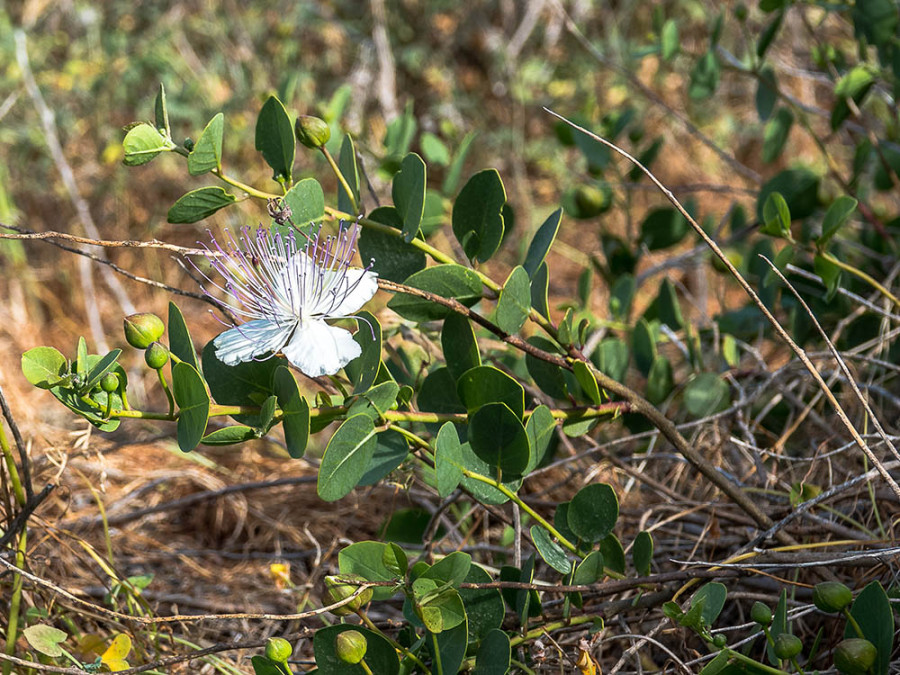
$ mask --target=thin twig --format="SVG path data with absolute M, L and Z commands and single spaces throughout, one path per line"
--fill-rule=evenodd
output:
M 32 501 L 34 497 L 31 473 L 30 463 L 27 452 L 27 447 L 6 399 L 1 386 L 0 388 L 0 410 L 6 420 L 15 441 L 20 458 L 22 470 L 22 478 L 24 485 L 25 492 L 28 502 Z

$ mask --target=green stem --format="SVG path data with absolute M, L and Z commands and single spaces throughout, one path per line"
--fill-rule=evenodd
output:
M 169 409 L 169 414 L 170 416 L 174 415 L 175 409 L 175 401 L 172 393 L 169 387 L 162 368 L 158 368 L 157 372 L 160 383 L 167 398 Z
M 345 177 L 330 153 L 324 145 L 320 147 L 323 154 L 336 176 L 349 200 L 354 211 L 359 212 L 359 206 L 355 196 Z M 350 218 L 351 220 L 355 218 Z
M 858 637 L 862 639 L 867 639 L 857 621 L 852 615 L 846 606 L 842 611 L 845 617 L 848 622 L 852 626 Z
M 251 196 L 263 199 L 279 199 L 281 195 L 265 192 L 252 187 L 225 174 L 219 169 L 213 169 L 211 172 L 224 182 L 240 189 L 244 191 Z
M 365 659 L 361 659 L 363 660 L 360 660 L 359 664 L 363 669 L 367 675 L 373 675 L 373 672 L 365 662 Z
M 7 468 L 8 474 L 12 485 L 15 498 L 19 506 L 25 506 L 27 502 L 26 494 L 19 475 L 14 456 L 3 426 L 2 422 L 0 422 L 0 449 L 2 451 Z
M 15 654 L 23 586 L 23 577 L 16 572 L 13 577 L 12 592 L 10 601 L 6 635 L 5 653 L 11 656 Z M 16 555 L 16 566 L 22 569 L 25 565 L 25 557 L 27 542 L 27 530 L 23 529 L 19 537 Z M 2 675 L 10 675 L 12 663 L 4 661 Z
M 753 671 L 759 671 L 773 675 L 785 675 L 785 671 L 769 666 L 728 648 L 729 657 L 748 665 Z
M 819 252 L 821 256 L 841 269 L 861 279 L 870 285 L 896 305 L 900 307 L 900 298 L 891 293 L 888 289 L 868 274 L 848 263 L 842 261 L 831 254 L 826 252 Z
M 378 628 L 362 609 L 356 612 L 366 626 L 370 630 L 376 633 L 387 640 L 394 648 L 402 653 L 422 669 L 426 675 L 430 675 L 430 671 L 420 659 L 406 648 Z
M 463 474 L 467 477 L 480 481 L 493 487 L 499 491 L 516 504 L 527 513 L 553 536 L 557 538 L 560 544 L 577 556 L 582 557 L 575 545 L 570 542 L 551 524 L 527 504 L 515 493 L 510 490 L 500 482 L 491 478 L 477 473 L 467 469 L 463 469 Z

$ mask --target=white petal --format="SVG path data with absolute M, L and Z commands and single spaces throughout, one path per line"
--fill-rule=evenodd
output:
M 378 289 L 377 274 L 371 271 L 357 268 L 352 268 L 347 270 L 344 278 L 337 288 L 338 302 L 329 294 L 319 300 L 318 306 L 313 313 L 334 318 L 351 316 L 373 297 Z M 346 292 L 349 287 L 352 291 Z
M 267 320 L 256 320 L 244 323 L 221 334 L 215 338 L 214 342 L 217 358 L 227 365 L 235 365 L 240 362 L 249 361 L 267 352 L 279 351 L 287 341 L 295 325 L 294 323 L 280 324 Z
M 313 377 L 335 374 L 349 362 L 360 356 L 361 348 L 353 339 L 351 333 L 344 329 L 331 326 L 320 320 L 307 320 L 297 327 L 289 343 L 280 350 L 290 362 L 308 376 Z

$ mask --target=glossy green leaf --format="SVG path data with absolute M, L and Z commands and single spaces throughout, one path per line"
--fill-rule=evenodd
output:
M 433 661 L 435 648 L 439 654 L 441 664 L 447 673 L 454 673 L 459 671 L 466 654 L 468 639 L 467 617 L 463 615 L 464 620 L 452 629 L 444 630 L 438 634 L 429 634 L 426 638 L 426 644 L 431 652 Z
M 483 639 L 477 651 L 474 670 L 471 675 L 506 675 L 509 671 L 511 663 L 511 651 L 510 640 L 506 633 L 498 629 L 492 629 Z
M 131 128 L 127 133 L 123 141 L 125 156 L 123 162 L 126 166 L 138 166 L 149 162 L 168 148 L 168 141 L 153 125 L 142 123 Z
M 184 452 L 188 452 L 194 449 L 200 442 L 204 435 L 208 420 L 210 407 L 210 399 L 203 379 L 195 367 L 186 362 L 181 362 L 174 365 L 172 369 L 173 384 L 172 388 L 174 397 L 179 409 L 179 414 L 177 422 L 177 438 L 180 449 Z
M 656 209 L 650 212 L 641 224 L 640 243 L 646 246 L 649 250 L 654 251 L 671 247 L 681 242 L 690 230 L 690 226 L 686 219 L 676 210 L 670 207 Z
M 320 464 L 317 485 L 317 494 L 325 501 L 335 501 L 342 498 L 351 492 L 363 476 L 373 457 L 377 443 L 373 421 L 367 414 L 357 414 L 344 422 L 330 439 Z
M 525 427 L 530 447 L 530 458 L 523 475 L 527 476 L 537 467 L 544 458 L 557 427 L 556 420 L 546 405 L 541 405 L 534 409 L 528 417 Z
M 484 588 L 464 588 L 458 590 L 467 614 L 469 641 L 474 642 L 484 639 L 489 632 L 502 626 L 505 613 L 505 607 L 501 593 L 498 589 Z M 477 565 L 472 564 L 464 580 L 467 583 L 487 583 L 493 580 L 487 572 Z
M 722 610 L 727 596 L 727 590 L 724 584 L 716 582 L 710 582 L 701 587 L 691 598 L 691 605 L 694 606 L 702 602 L 703 606 L 701 614 L 704 626 L 712 626 Z
M 87 367 L 88 355 L 87 344 L 85 339 L 82 335 L 78 341 L 76 353 L 75 368 L 75 372 L 78 374 L 83 374 L 87 372 L 88 366 Z
M 503 237 L 505 224 L 502 214 L 502 209 L 507 200 L 506 193 L 498 172 L 494 169 L 486 169 L 472 176 L 460 192 L 453 206 L 452 219 L 452 228 L 465 253 L 470 259 L 485 262 L 492 257 L 499 247 Z
M 610 533 L 616 522 L 619 513 L 618 500 L 611 486 L 601 483 L 593 483 L 582 488 L 573 498 L 569 504 L 567 516 L 569 528 L 580 538 L 586 541 L 595 542 L 600 541 Z
M 402 161 L 400 171 L 394 176 L 392 184 L 392 197 L 395 207 L 401 216 L 403 223 L 402 229 L 404 241 L 408 243 L 418 234 L 422 220 L 424 211 L 426 184 L 426 166 L 421 157 L 414 153 L 410 153 Z
M 895 622 L 890 600 L 880 582 L 872 581 L 858 594 L 850 609 L 850 614 L 854 617 L 863 633 L 863 637 L 873 644 L 876 648 L 878 655 L 872 671 L 877 675 L 886 675 L 889 671 L 893 646 Z M 844 638 L 858 637 L 852 625 L 847 623 L 844 630 Z
M 484 504 L 495 505 L 503 504 L 509 501 L 508 497 L 494 487 L 476 479 L 468 477 L 464 477 L 459 484 L 466 490 L 478 501 Z M 483 476 L 495 477 L 497 466 L 482 459 L 472 450 L 470 443 L 466 442 L 460 446 L 459 451 L 463 466 L 467 469 Z M 511 492 L 516 493 L 522 485 L 522 477 L 511 478 L 504 476 L 502 483 Z
M 632 335 L 632 350 L 636 366 L 645 376 L 649 375 L 650 370 L 657 356 L 657 349 L 655 336 L 649 324 L 645 319 L 641 319 L 635 326 Z
M 360 257 L 365 264 L 373 263 L 372 268 L 380 277 L 391 281 L 402 282 L 426 266 L 426 254 L 403 241 L 399 232 L 403 225 L 402 218 L 394 207 L 378 207 L 368 215 L 368 219 L 387 226 L 398 231 L 395 235 L 377 230 L 369 226 L 363 227 L 359 240 Z
M 360 202 L 360 181 L 354 142 L 350 134 L 346 134 L 342 142 L 338 159 L 338 166 L 351 191 L 352 199 L 347 193 L 343 185 L 339 183 L 338 192 L 338 209 L 346 213 L 355 214 L 354 202 L 358 206 Z
M 347 624 L 340 624 L 316 629 L 313 639 L 313 648 L 318 675 L 364 675 L 368 672 L 386 675 L 400 675 L 400 666 L 397 653 L 393 646 L 383 635 L 357 625 Z M 359 664 L 348 664 L 339 657 L 336 650 L 337 638 L 341 633 L 350 630 L 358 631 L 365 638 L 367 645 L 365 661 L 369 671 Z
M 791 214 L 787 203 L 783 196 L 778 192 L 774 192 L 769 194 L 763 208 L 763 224 L 760 228 L 760 231 L 768 235 L 789 239 L 791 236 L 790 223 L 791 225 Z
M 769 628 L 770 634 L 773 640 L 783 633 L 790 633 L 790 626 L 787 616 L 787 594 L 786 590 L 782 590 L 779 600 L 773 613 L 773 621 Z M 773 645 L 769 642 L 766 646 L 767 659 L 774 666 L 779 666 L 781 662 L 779 658 L 775 655 Z
M 325 214 L 325 201 L 323 189 L 318 181 L 314 178 L 306 178 L 297 182 L 284 196 L 284 202 L 291 211 L 291 219 L 297 228 L 302 228 L 310 223 L 321 221 Z
M 674 387 L 674 378 L 672 366 L 668 359 L 662 355 L 658 355 L 654 360 L 647 377 L 646 399 L 654 405 L 660 405 L 669 395 Z
M 52 347 L 40 346 L 26 351 L 21 358 L 21 366 L 23 374 L 29 383 L 41 389 L 49 389 L 59 383 L 68 369 L 68 363 L 66 359 L 59 351 Z
M 572 362 L 573 372 L 576 379 L 587 397 L 593 404 L 598 405 L 602 402 L 601 394 L 595 377 L 589 366 L 582 361 L 576 361 Z
M 216 356 L 214 342 L 210 341 L 202 351 L 202 371 L 209 387 L 209 391 L 215 402 L 221 405 L 248 406 L 258 406 L 270 396 L 276 393 L 273 387 L 273 378 L 277 368 L 287 366 L 287 361 L 279 357 L 270 357 L 263 360 L 251 360 L 231 366 L 225 364 Z M 258 414 L 243 414 L 232 416 L 240 423 L 259 428 L 262 423 Z
M 376 421 L 382 419 L 385 413 L 393 407 L 399 393 L 400 387 L 394 380 L 387 380 L 376 385 L 359 395 L 348 411 L 348 417 L 360 413 L 366 414 Z
M 419 577 L 412 582 L 412 590 L 419 616 L 429 631 L 436 634 L 456 627 L 465 621 L 465 609 L 461 598 L 456 590 L 440 580 L 424 577 Z
M 719 411 L 730 405 L 730 390 L 727 382 L 714 373 L 701 373 L 686 385 L 684 391 L 684 403 L 687 410 L 693 417 L 703 417 Z
M 98 359 L 91 359 L 92 363 L 89 364 L 89 369 L 85 376 L 83 385 L 79 389 L 83 391 L 89 391 L 99 385 L 101 379 L 115 367 L 117 359 L 122 353 L 122 349 L 115 349 Z
M 607 568 L 621 574 L 625 574 L 625 555 L 623 546 L 617 537 L 613 534 L 610 534 L 600 541 L 599 550 L 602 553 L 604 562 Z
M 679 51 L 680 47 L 678 26 L 675 20 L 669 18 L 664 24 L 660 34 L 660 55 L 664 61 L 670 61 Z
M 261 655 L 255 655 L 251 657 L 251 666 L 253 667 L 254 675 L 283 675 L 281 668 Z
M 824 250 L 843 225 L 847 222 L 855 210 L 858 203 L 856 199 L 845 195 L 841 195 L 830 205 L 825 215 L 822 225 L 822 234 L 817 240 L 817 244 L 819 248 Z
M 835 262 L 824 256 L 818 254 L 814 256 L 814 272 L 819 275 L 826 287 L 826 301 L 831 301 L 839 288 L 842 275 L 842 270 Z
M 438 494 L 442 498 L 448 497 L 458 486 L 463 477 L 464 468 L 460 442 L 455 426 L 450 422 L 446 422 L 441 428 L 435 440 L 435 471 Z
M 293 124 L 282 102 L 276 96 L 270 96 L 261 109 L 256 123 L 255 134 L 255 147 L 274 171 L 273 179 L 279 182 L 290 182 L 295 154 L 295 141 Z
M 171 131 L 167 106 L 166 92 L 163 83 L 160 83 L 159 89 L 156 96 L 154 106 L 155 116 L 155 125 L 158 130 L 165 130 L 166 135 L 171 136 Z
M 527 434 L 518 414 L 510 409 L 505 403 L 496 402 L 483 405 L 470 415 L 468 429 L 468 440 L 475 454 L 495 469 L 491 475 L 496 478 L 496 470 L 502 471 L 503 476 L 508 478 L 518 476 L 527 468 L 530 458 L 530 449 Z
M 274 394 L 267 397 L 260 407 L 259 421 L 256 426 L 257 432 L 261 435 L 267 434 L 273 425 L 275 415 L 277 408 L 277 399 Z
M 549 302 L 548 298 L 549 288 L 549 270 L 546 261 L 539 266 L 532 279 L 531 284 L 531 305 L 540 315 L 549 320 Z
M 529 246 L 523 266 L 528 275 L 529 279 L 533 278 L 540 267 L 543 263 L 555 240 L 561 223 L 562 209 L 557 209 L 548 217 L 536 232 Z
M 444 321 L 441 333 L 441 345 L 447 367 L 454 379 L 459 379 L 467 370 L 481 365 L 481 358 L 474 332 L 468 318 L 460 314 L 452 313 Z
M 582 585 L 593 584 L 600 580 L 605 576 L 603 554 L 599 551 L 592 551 L 577 565 L 572 582 L 575 585 Z
M 259 436 L 257 430 L 251 427 L 240 425 L 231 425 L 216 430 L 209 434 L 204 435 L 199 443 L 210 446 L 226 446 L 257 439 Z
M 600 372 L 619 382 L 623 382 L 629 363 L 629 352 L 628 345 L 619 338 L 604 338 L 591 356 L 593 362 Z
M 610 291 L 609 304 L 610 312 L 613 318 L 620 320 L 627 321 L 631 310 L 632 304 L 636 291 L 636 281 L 632 274 L 625 274 L 616 278 Z
M 341 574 L 357 574 L 369 581 L 395 581 L 399 576 L 386 567 L 384 560 L 387 544 L 374 541 L 362 541 L 350 545 L 342 549 L 338 556 L 339 570 Z M 377 601 L 389 598 L 396 592 L 394 588 L 388 587 L 374 587 L 373 592 L 373 600 Z
M 524 414 L 524 389 L 515 379 L 493 366 L 478 366 L 467 371 L 457 380 L 457 391 L 459 398 L 466 406 L 470 414 L 488 403 L 503 402 L 521 420 Z
M 763 210 L 770 194 L 777 192 L 783 196 L 793 219 L 804 219 L 813 213 L 818 205 L 818 189 L 820 180 L 818 176 L 807 168 L 796 168 L 782 171 L 764 184 L 760 190 L 757 200 L 757 217 L 760 222 L 766 222 Z
M 691 72 L 688 93 L 690 99 L 697 101 L 712 97 L 718 85 L 721 73 L 721 68 L 714 51 L 707 51 L 697 60 Z
M 535 525 L 530 528 L 530 533 L 535 546 L 542 559 L 555 570 L 563 574 L 568 574 L 571 570 L 572 565 L 562 547 L 553 540 L 549 532 L 543 527 L 539 525 Z
M 208 186 L 191 191 L 179 198 L 168 211 L 167 218 L 168 222 L 174 224 L 188 224 L 197 222 L 211 215 L 219 210 L 237 202 L 237 198 L 220 187 L 214 186 Z
M 496 324 L 504 331 L 509 334 L 517 334 L 528 318 L 531 308 L 531 286 L 528 274 L 523 267 L 517 266 L 512 271 L 503 286 L 496 306 L 495 319 Z
M 388 430 L 377 433 L 377 444 L 372 458 L 365 472 L 357 485 L 364 486 L 373 485 L 386 477 L 403 463 L 409 455 L 409 446 L 404 436 L 395 430 Z
M 450 162 L 450 151 L 441 139 L 429 132 L 424 132 L 420 137 L 420 144 L 423 154 L 429 163 L 447 166 Z
M 446 583 L 454 587 L 458 587 L 465 579 L 471 567 L 471 556 L 465 552 L 456 551 L 447 555 L 439 560 L 427 570 L 421 574 L 419 578 L 427 578 Z
M 632 550 L 632 558 L 634 566 L 639 575 L 646 576 L 650 574 L 653 557 L 654 545 L 652 537 L 650 533 L 646 531 L 641 531 L 635 538 Z
M 794 116 L 790 109 L 786 107 L 780 107 L 774 116 L 765 125 L 764 132 L 762 154 L 762 159 L 764 163 L 770 163 L 774 161 L 781 155 L 789 136 L 794 120 Z
M 362 310 L 356 314 L 358 329 L 352 338 L 361 348 L 361 355 L 345 366 L 345 373 L 354 386 L 353 393 L 358 394 L 369 390 L 375 382 L 382 360 L 382 328 L 377 318 L 368 311 Z
M 565 376 L 561 367 L 530 354 L 526 354 L 526 368 L 537 386 L 546 394 L 556 399 L 565 400 L 568 396 L 568 390 Z M 556 354 L 556 346 L 549 340 L 540 336 L 533 336 L 527 339 L 528 343 L 552 354 Z
M 224 122 L 224 115 L 220 112 L 212 118 L 203 131 L 187 158 L 188 170 L 191 176 L 202 175 L 214 169 L 222 169 L 222 157 Z
M 757 57 L 761 59 L 764 57 L 778 33 L 780 29 L 785 13 L 781 11 L 766 25 L 761 32 L 756 47 Z
M 766 65 L 759 71 L 756 95 L 755 100 L 757 112 L 760 120 L 764 121 L 768 120 L 774 109 L 778 99 L 778 91 L 777 78 L 774 70 L 770 65 Z
M 307 446 L 310 430 L 310 410 L 308 402 L 301 394 L 294 376 L 286 366 L 281 365 L 275 369 L 273 377 L 273 389 L 282 412 L 282 421 L 285 439 L 285 444 L 291 457 L 296 458 L 302 457 Z
M 480 300 L 482 295 L 482 283 L 473 271 L 456 264 L 445 264 L 426 268 L 414 274 L 405 280 L 406 285 L 446 298 L 453 298 L 469 308 Z M 407 320 L 421 322 L 445 318 L 452 310 L 421 297 L 398 293 L 389 301 L 388 306 Z
M 417 399 L 418 407 L 421 411 L 439 413 L 466 413 L 466 408 L 457 396 L 456 382 L 447 367 L 441 367 L 432 371 L 426 378 L 417 392 Z

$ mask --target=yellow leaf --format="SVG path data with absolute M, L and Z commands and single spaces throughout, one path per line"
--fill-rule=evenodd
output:
M 119 634 L 113 640 L 101 657 L 101 662 L 108 667 L 111 672 L 116 672 L 128 669 L 129 665 L 126 659 L 132 648 L 132 642 L 129 636 L 125 634 Z
M 579 644 L 578 651 L 578 657 L 576 661 L 576 665 L 581 675 L 599 675 L 600 672 L 599 667 L 588 651 L 586 641 L 582 639 L 582 644 Z

